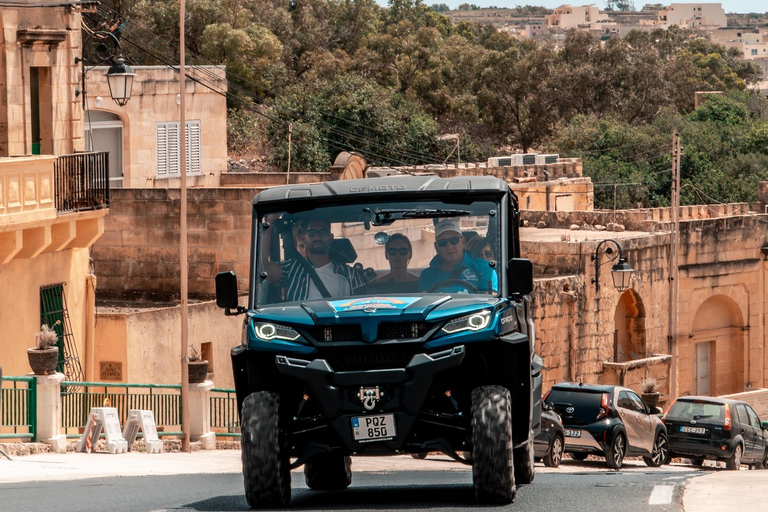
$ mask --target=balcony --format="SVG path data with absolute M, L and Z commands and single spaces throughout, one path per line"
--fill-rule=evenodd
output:
M 94 152 L 55 156 L 29 156 L 0 158 L 0 264 L 8 263 L 12 260 L 34 258 L 43 253 L 76 248 L 90 247 L 103 233 L 103 219 L 109 210 L 108 153 Z
M 57 156 L 54 167 L 55 201 L 56 210 L 61 213 L 105 208 L 109 208 L 109 193 L 108 152 L 87 152 Z

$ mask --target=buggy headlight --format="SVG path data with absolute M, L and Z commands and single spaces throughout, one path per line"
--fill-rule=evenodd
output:
M 270 323 L 254 322 L 253 326 L 255 334 L 259 338 L 268 341 L 275 339 L 279 339 L 293 341 L 299 338 L 300 334 L 292 328 L 278 324 Z
M 443 332 L 450 334 L 467 330 L 472 331 L 478 331 L 484 329 L 489 325 L 491 317 L 491 310 L 484 310 L 482 311 L 463 316 L 449 321 L 442 329 Z

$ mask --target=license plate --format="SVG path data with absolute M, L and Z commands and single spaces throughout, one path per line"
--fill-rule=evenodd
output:
M 581 431 L 579 430 L 572 430 L 566 429 L 563 434 L 567 437 L 573 437 L 577 438 L 581 437 Z
M 394 414 L 384 414 L 382 415 L 371 415 L 352 418 L 353 437 L 356 441 L 365 442 L 388 440 L 394 439 L 396 434 L 394 418 Z
M 689 433 L 702 434 L 706 434 L 707 430 L 706 428 L 699 427 L 681 426 L 680 429 L 681 432 Z

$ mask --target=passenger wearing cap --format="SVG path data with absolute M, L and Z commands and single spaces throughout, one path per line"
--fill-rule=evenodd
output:
M 435 225 L 435 247 L 437 254 L 431 261 L 428 267 L 421 274 L 419 280 L 419 290 L 429 292 L 434 291 L 476 293 L 488 293 L 498 290 L 498 278 L 488 261 L 478 257 L 473 257 L 466 249 L 466 242 L 457 220 L 453 219 L 444 219 Z

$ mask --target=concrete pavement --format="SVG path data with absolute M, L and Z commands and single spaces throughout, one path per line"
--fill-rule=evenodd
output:
M 12 457 L 10 461 L 0 455 L 0 484 L 47 480 L 70 480 L 111 476 L 130 476 L 187 474 L 239 473 L 241 469 L 240 450 L 221 450 L 151 454 L 143 452 L 132 452 L 120 454 L 67 452 L 63 454 L 46 453 Z M 732 510 L 748 496 L 751 504 L 768 503 L 768 471 L 748 471 L 745 466 L 738 472 L 709 467 L 687 485 L 683 495 L 684 512 L 719 512 Z M 354 457 L 353 472 L 384 472 L 394 470 L 468 471 L 470 467 L 454 462 L 442 454 L 432 454 L 422 461 L 408 456 L 380 457 Z M 605 471 L 604 461 L 590 460 L 579 463 L 566 458 L 558 469 L 552 469 L 536 464 L 536 473 L 563 472 L 583 472 L 586 467 Z M 641 460 L 626 459 L 623 471 L 649 471 Z M 673 464 L 663 467 L 667 471 L 689 471 L 692 466 Z M 304 469 L 293 470 L 300 473 Z

